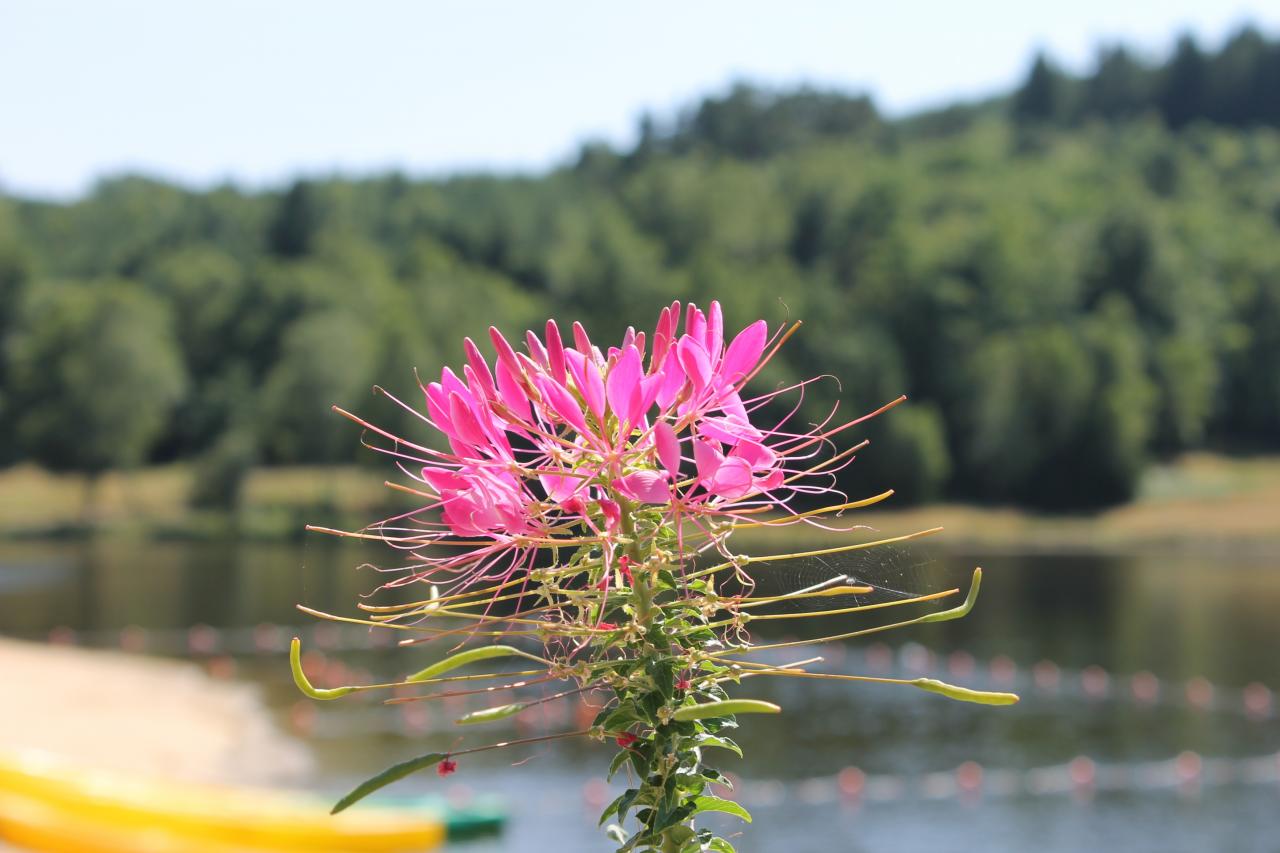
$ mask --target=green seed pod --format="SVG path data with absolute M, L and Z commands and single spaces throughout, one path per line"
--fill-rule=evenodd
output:
M 907 682 L 912 686 L 942 695 L 955 700 L 988 705 L 1005 705 L 1016 704 L 1019 700 L 1019 696 L 1012 693 L 979 691 L 952 685 L 932 678 L 920 678 Z
M 303 671 L 301 663 L 300 638 L 294 637 L 291 642 L 289 655 L 291 669 L 295 683 L 301 692 L 310 698 L 320 700 L 333 700 L 347 695 L 358 689 L 353 686 L 345 686 L 333 688 L 317 688 L 312 685 Z
M 773 703 L 760 700 L 746 699 L 733 699 L 706 703 L 681 707 L 674 712 L 673 719 L 677 721 L 687 721 L 740 714 L 763 713 L 781 713 L 781 707 Z
M 511 717 L 528 707 L 527 703 L 514 703 L 505 705 L 493 707 L 469 713 L 454 721 L 460 725 L 469 725 L 486 723 Z
M 500 657 L 516 656 L 527 657 L 541 661 L 541 659 L 510 646 L 500 645 L 492 645 L 467 650 L 446 658 L 406 678 L 406 682 L 418 682 L 428 680 L 460 667 L 473 663 Z

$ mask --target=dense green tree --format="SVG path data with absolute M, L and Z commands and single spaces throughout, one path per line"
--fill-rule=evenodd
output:
M 352 410 L 365 400 L 377 377 L 373 374 L 377 363 L 376 344 L 353 317 L 335 311 L 304 316 L 286 331 L 280 357 L 267 376 L 262 391 L 260 410 L 264 448 L 272 461 L 296 463 L 306 461 L 330 462 L 351 460 L 355 457 L 349 424 L 332 415 L 330 407 L 337 404 Z
M 817 374 L 839 378 L 803 386 L 804 400 L 769 403 L 761 416 L 820 423 L 840 396 L 847 414 L 863 413 L 905 392 L 912 401 L 857 430 L 872 445 L 838 478 L 851 494 L 893 486 L 907 499 L 972 498 L 1052 508 L 1094 507 L 1132 495 L 1145 460 L 1192 447 L 1280 449 L 1280 109 L 1280 42 L 1245 27 L 1214 52 L 1185 39 L 1163 63 L 1140 60 L 1120 46 L 1104 49 L 1090 74 L 1072 78 L 1041 54 L 1017 92 L 895 120 L 883 119 L 866 97 L 809 89 L 787 92 L 742 84 L 669 117 L 648 115 L 631 150 L 586 144 L 573 164 L 540 175 L 300 180 L 280 191 L 187 190 L 137 176 L 107 179 L 75 203 L 0 198 L 0 430 L 9 437 L 0 459 L 91 471 L 145 461 L 198 460 L 200 505 L 229 506 L 251 465 L 356 459 L 355 428 L 327 411 L 336 402 L 408 435 L 424 436 L 419 419 L 369 390 L 375 381 L 413 406 L 442 364 L 458 364 L 463 334 L 483 342 L 491 323 L 518 335 L 549 317 L 586 323 L 600 341 L 649 324 L 670 299 L 722 300 L 730 325 L 803 319 L 806 325 L 759 377 L 759 388 L 791 386 Z
M 32 288 L 21 309 L 19 325 L 6 339 L 9 390 L 18 440 L 31 458 L 51 468 L 94 472 L 142 463 L 167 425 L 169 415 L 186 388 L 186 378 L 167 307 L 133 283 L 115 280 L 97 280 L 88 282 L 41 282 Z
M 268 245 L 275 254 L 288 258 L 296 258 L 306 255 L 311 249 L 316 235 L 323 223 L 322 204 L 318 197 L 319 193 L 310 181 L 296 181 L 282 197 L 267 233 Z
M 1184 35 L 1179 39 L 1174 55 L 1162 73 L 1157 98 L 1158 105 L 1166 122 L 1173 128 L 1180 128 L 1197 119 L 1205 116 L 1209 103 L 1209 67 L 1205 56 L 1192 36 Z
M 1012 113 L 1018 121 L 1046 123 L 1063 118 L 1067 114 L 1066 91 L 1066 80 L 1063 74 L 1052 66 L 1048 58 L 1043 52 L 1035 58 L 1025 81 L 1013 96 Z
M 1152 82 L 1150 72 L 1145 68 L 1122 46 L 1106 48 L 1100 52 L 1095 71 L 1084 83 L 1079 109 L 1084 116 L 1093 116 L 1112 121 L 1134 118 L 1150 107 Z

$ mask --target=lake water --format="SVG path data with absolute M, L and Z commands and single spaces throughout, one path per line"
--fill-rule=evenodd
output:
M 930 674 L 979 687 L 1017 689 L 1025 699 L 1007 709 L 965 705 L 908 689 L 846 683 L 761 679 L 741 685 L 738 694 L 779 700 L 787 712 L 778 718 L 744 718 L 738 737 L 748 757 L 718 762 L 740 779 L 739 796 L 757 817 L 734 841 L 742 851 L 881 851 L 1280 850 L 1280 720 L 1270 688 L 1280 687 L 1280 569 L 1274 556 L 1201 553 L 1082 555 L 915 553 L 928 563 L 903 584 L 962 587 L 975 564 L 986 570 L 982 597 L 968 619 L 848 643 L 827 662 L 831 671 L 874 674 Z M 441 709 L 412 704 L 409 714 L 371 702 L 299 703 L 282 654 L 264 651 L 289 634 L 260 627 L 306 625 L 306 647 L 328 654 L 308 658 L 308 669 L 333 679 L 401 675 L 433 659 L 428 651 L 384 648 L 362 631 L 315 630 L 294 603 L 348 614 L 378 578 L 354 566 L 382 555 L 376 546 L 357 550 L 314 540 L 305 544 L 130 542 L 0 544 L 0 631 L 13 636 L 44 637 L 61 626 L 90 644 L 125 644 L 155 653 L 236 658 L 235 677 L 257 681 L 284 724 L 304 727 L 318 759 L 315 788 L 334 793 L 397 760 L 459 744 L 446 722 L 468 707 L 461 699 Z M 612 750 L 591 743 L 565 742 L 527 750 L 467 757 L 448 781 L 427 774 L 401 782 L 398 792 L 495 793 L 506 799 L 512 820 L 503 838 L 468 846 L 471 851 L 611 850 L 592 817 L 612 794 L 599 778 Z M 521 726 L 493 731 L 493 740 L 573 725 L 577 707 L 560 703 Z M 486 743 L 487 734 L 467 731 L 467 744 Z

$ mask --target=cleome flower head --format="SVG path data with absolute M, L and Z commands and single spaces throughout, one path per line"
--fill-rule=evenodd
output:
M 786 514 L 791 497 L 815 490 L 810 480 L 821 477 L 827 490 L 842 460 L 814 463 L 833 435 L 865 418 L 828 428 L 826 422 L 801 433 L 786 430 L 787 420 L 767 427 L 751 421 L 774 398 L 806 384 L 745 398 L 744 389 L 789 333 L 771 332 L 761 319 L 727 339 L 720 305 L 713 301 L 706 312 L 677 302 L 663 309 L 651 336 L 629 329 L 619 345 L 602 350 L 576 322 L 568 345 L 554 320 L 547 322 L 543 338 L 527 332 L 524 352 L 518 352 L 497 329 L 489 329 L 495 355 L 490 362 L 469 338 L 461 376 L 446 366 L 437 380 L 422 386 L 426 414 L 396 399 L 441 435 L 450 450 L 442 451 L 393 435 L 342 411 L 393 444 L 377 448 L 393 457 L 427 503 L 414 512 L 386 520 L 372 528 L 394 546 L 412 552 L 413 570 L 396 583 L 424 581 L 458 592 L 474 586 L 500 583 L 534 567 L 539 550 L 560 545 L 597 545 L 606 570 L 624 553 L 623 506 L 657 512 L 655 527 L 694 527 L 704 536 L 696 550 L 722 546 L 728 523 L 774 508 Z M 458 537 L 479 541 L 467 551 L 439 554 L 430 548 Z M 682 561 L 687 550 L 681 542 L 675 559 Z
M 387 586 L 426 585 L 431 595 L 421 601 L 387 606 L 361 604 L 367 620 L 316 614 L 409 634 L 402 646 L 451 638 L 452 654 L 392 686 L 432 691 L 392 701 L 417 701 L 569 681 L 568 689 L 474 712 L 457 721 L 462 724 L 493 723 L 566 696 L 587 694 L 601 710 L 587 729 L 423 755 L 365 783 L 339 802 L 336 811 L 415 769 L 435 766 L 440 776 L 455 772 L 457 755 L 563 737 L 611 738 L 620 749 L 609 775 L 626 766 L 634 772 L 634 785 L 606 809 L 602 820 L 638 821 L 634 834 L 614 825 L 609 832 L 627 850 L 732 850 L 693 823 L 702 810 L 746 811 L 707 792 L 724 778 L 702 762 L 704 746 L 738 749 L 724 734 L 741 714 L 779 712 L 772 702 L 728 697 L 725 688 L 748 676 L 866 679 L 809 670 L 819 658 L 779 665 L 749 659 L 752 652 L 840 640 L 903 625 L 957 618 L 973 607 L 979 573 L 964 604 L 899 622 L 814 639 L 752 644 L 745 628 L 754 619 L 833 615 L 932 602 L 958 589 L 873 604 L 770 614 L 768 608 L 783 599 L 846 596 L 869 590 L 845 574 L 780 596 L 756 596 L 748 566 L 792 557 L 862 549 L 935 531 L 790 555 L 743 556 L 729 550 L 728 539 L 739 528 L 802 524 L 838 531 L 841 512 L 884 500 L 889 492 L 854 501 L 836 490 L 835 476 L 866 442 L 838 451 L 834 437 L 905 399 L 856 418 L 798 425 L 799 402 L 811 380 L 754 394 L 746 388 L 800 324 L 773 330 L 761 319 L 728 336 L 718 302 L 704 310 L 676 302 L 662 309 L 652 332 L 628 330 L 616 346 L 599 347 L 576 322 L 567 337 L 552 320 L 517 346 L 491 327 L 489 358 L 470 338 L 464 342 L 465 363 L 423 386 L 420 406 L 386 395 L 421 421 L 429 438 L 400 437 L 338 408 L 374 437 L 369 446 L 391 457 L 408 482 L 392 486 L 416 499 L 414 508 L 358 531 L 314 530 L 385 541 L 404 555 Z M 1016 696 L 970 691 L 929 679 L 913 679 L 909 686 L 967 701 L 1007 705 Z M 298 687 L 317 700 L 385 685 L 315 689 L 306 678 L 295 639 L 290 658 Z M 454 676 L 452 670 L 499 658 L 534 661 L 537 669 Z M 473 691 L 436 689 L 455 678 L 507 681 Z M 813 510 L 791 505 L 834 494 L 837 501 Z

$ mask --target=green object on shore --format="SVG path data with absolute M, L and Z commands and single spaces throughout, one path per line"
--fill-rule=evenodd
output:
M 438 815 L 446 827 L 446 839 L 450 842 L 463 841 L 500 834 L 504 828 L 508 817 L 507 810 L 501 798 L 490 796 L 478 797 L 464 805 L 455 805 L 440 797 L 383 797 L 368 802 L 369 807 L 419 811 Z
M 499 834 L 505 826 L 507 814 L 500 800 L 495 798 L 481 800 L 463 807 L 444 806 L 444 812 L 446 827 L 446 836 L 449 841 L 458 841 Z

